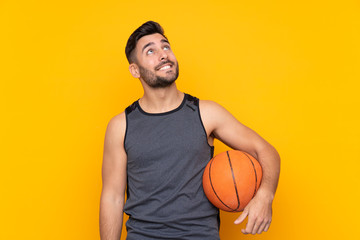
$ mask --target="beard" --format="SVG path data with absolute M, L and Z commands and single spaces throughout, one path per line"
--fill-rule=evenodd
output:
M 176 65 L 175 72 L 174 72 L 165 77 L 158 76 L 152 71 L 145 68 L 140 65 L 138 65 L 140 74 L 141 77 L 148 86 L 152 88 L 164 88 L 169 86 L 175 82 L 179 75 L 179 66 L 177 62 Z M 168 61 L 162 64 L 170 63 L 174 66 L 175 65 L 172 61 Z

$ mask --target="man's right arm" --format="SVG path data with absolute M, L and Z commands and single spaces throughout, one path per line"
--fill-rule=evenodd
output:
M 127 176 L 126 170 L 127 160 L 127 156 L 124 147 L 124 139 L 126 127 L 126 118 L 124 112 L 111 119 L 107 127 L 105 136 L 103 160 L 102 171 L 102 184 L 103 182 L 100 204 L 100 217 L 99 221 L 100 225 L 100 236 L 101 240 L 119 240 L 121 236 L 123 217 L 123 212 L 125 197 L 126 182 Z

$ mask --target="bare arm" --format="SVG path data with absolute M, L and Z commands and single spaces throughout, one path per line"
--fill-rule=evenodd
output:
M 253 199 L 244 210 L 240 217 L 234 222 L 237 224 L 243 221 L 249 215 L 249 220 L 246 229 L 241 230 L 246 234 L 249 233 L 255 234 L 263 231 L 267 231 L 271 223 L 272 211 L 271 207 L 277 186 L 280 170 L 280 159 L 279 155 L 273 146 L 272 146 L 255 132 L 242 124 L 225 109 L 216 103 L 209 101 L 200 101 L 200 106 L 202 118 L 206 129 L 209 135 L 209 139 L 216 138 L 223 142 L 231 148 L 247 152 L 256 158 L 261 164 L 263 171 L 263 177 L 261 185 L 257 193 Z
M 103 184 L 100 202 L 100 236 L 101 240 L 119 240 L 121 236 L 123 217 L 123 213 L 125 194 L 127 176 L 126 171 L 127 156 L 123 146 L 126 126 L 125 114 L 121 113 L 113 118 L 109 123 L 106 131 L 104 149 L 102 171 L 102 178 Z

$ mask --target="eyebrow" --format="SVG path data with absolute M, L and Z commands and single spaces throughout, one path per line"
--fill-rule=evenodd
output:
M 168 40 L 166 39 L 161 39 L 161 42 L 164 43 L 164 42 L 170 44 Z
M 142 52 L 149 46 L 155 44 L 154 42 L 150 42 L 148 43 L 142 48 Z
M 155 44 L 154 42 L 150 42 L 148 43 L 142 48 L 142 52 L 149 46 Z M 166 43 L 170 44 L 168 40 L 164 39 L 161 39 L 160 42 L 165 43 Z

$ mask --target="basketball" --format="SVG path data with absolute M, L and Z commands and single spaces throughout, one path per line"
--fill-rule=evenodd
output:
M 262 170 L 261 166 L 257 160 L 249 154 L 245 152 L 236 150 L 231 150 L 220 153 L 210 160 L 205 169 L 203 175 L 203 186 L 205 194 L 211 203 L 220 209 L 229 212 L 238 212 L 243 211 L 246 206 L 255 195 L 260 185 L 262 177 Z

